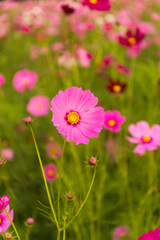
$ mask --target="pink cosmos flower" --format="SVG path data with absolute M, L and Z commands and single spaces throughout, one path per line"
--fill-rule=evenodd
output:
M 47 144 L 46 149 L 46 153 L 47 157 L 52 158 L 56 158 L 60 157 L 62 152 L 62 148 L 59 146 L 61 145 L 59 145 L 55 142 L 51 142 Z
M 24 92 L 25 89 L 27 89 L 31 90 L 34 86 L 37 80 L 37 73 L 33 71 L 27 70 L 20 70 L 22 71 L 18 71 L 14 76 L 13 83 L 14 88 L 19 92 L 21 93 Z
M 155 150 L 160 146 L 160 125 L 156 124 L 155 124 L 150 128 L 148 123 L 145 121 L 141 121 L 136 124 L 131 124 L 128 129 L 132 137 L 127 137 L 127 140 L 132 143 L 138 144 L 134 150 L 134 153 L 138 153 L 139 155 L 143 155 L 146 151 L 150 151 Z
M 76 145 L 81 143 L 88 144 L 89 142 L 89 138 L 97 137 L 101 130 L 104 122 L 104 110 L 101 106 L 95 107 L 98 102 L 98 98 L 94 96 L 95 95 L 89 91 L 91 90 L 87 90 L 83 91 L 81 88 L 75 87 L 66 89 L 63 93 L 63 91 L 59 91 L 58 95 L 53 98 L 51 104 L 52 106 L 51 111 L 53 112 L 53 116 L 52 120 L 53 124 L 57 129 L 63 136 L 67 136 L 67 141 L 74 141 Z
M 160 228 L 156 228 L 158 229 L 155 229 L 155 231 L 151 230 L 147 233 L 143 233 L 143 235 L 137 239 L 140 240 L 151 240 L 151 239 L 155 240 L 159 240 L 160 238 Z
M 0 154 L 1 158 L 8 161 L 12 161 L 14 157 L 14 153 L 13 149 L 9 148 L 10 147 L 6 147 L 2 149 Z
M 130 76 L 130 71 L 122 65 L 120 64 L 117 65 L 117 70 L 121 73 L 127 75 L 125 76 Z
M 56 180 L 57 176 L 57 169 L 55 164 L 52 163 L 47 165 L 44 167 L 45 178 L 46 176 L 47 181 L 51 182 L 55 180 Z
M 78 58 L 81 65 L 82 66 L 88 68 L 90 66 L 90 62 L 92 57 L 90 53 L 83 48 L 79 46 L 78 48 L 77 46 L 76 52 L 77 58 Z
M 106 11 L 110 10 L 111 7 L 110 4 L 109 0 L 104 0 L 106 1 L 102 0 L 83 0 L 82 3 L 82 5 L 84 5 L 88 6 L 91 10 Z
M 118 111 L 116 110 L 110 111 L 111 110 L 105 112 L 104 122 L 104 126 L 105 128 L 110 130 L 114 132 L 116 132 L 120 131 L 120 126 L 126 121 L 126 117 L 121 115 L 122 114 Z
M 36 96 L 31 98 L 27 106 L 27 111 L 31 114 L 36 117 L 43 116 L 47 115 L 49 110 L 49 98 L 45 96 L 39 95 Z
M 113 240 L 118 240 L 125 237 L 129 236 L 129 231 L 127 227 L 125 226 L 119 226 L 115 228 L 113 232 Z
M 2 196 L 4 197 L 0 197 L 0 213 L 4 211 L 4 210 L 8 205 L 10 201 L 10 197 L 8 196 Z
M 1 73 L 0 76 L 0 88 L 5 82 L 5 78 Z
M 9 219 L 5 211 L 3 211 L 0 215 L 0 234 L 2 234 L 9 228 L 11 224 Z M 13 220 L 13 210 L 10 210 L 9 204 L 6 208 L 12 220 Z

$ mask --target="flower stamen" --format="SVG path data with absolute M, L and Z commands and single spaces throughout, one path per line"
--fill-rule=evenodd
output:
M 115 120 L 109 120 L 108 123 L 109 126 L 114 126 L 116 124 Z
M 121 86 L 117 84 L 118 85 L 114 85 L 113 87 L 113 91 L 117 93 L 121 92 Z
M 129 36 L 128 41 L 131 45 L 133 45 L 137 42 L 136 41 L 135 37 L 130 37 Z
M 147 143 L 151 141 L 151 138 L 150 137 L 146 135 L 145 137 L 144 135 L 142 139 L 144 143 Z
M 90 0 L 88 1 L 92 4 L 97 4 L 97 0 Z
M 73 125 L 78 123 L 79 121 L 79 116 L 77 112 L 71 112 L 67 114 L 67 122 Z

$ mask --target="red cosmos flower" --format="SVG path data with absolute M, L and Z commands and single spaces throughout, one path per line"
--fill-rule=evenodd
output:
M 136 46 L 134 45 L 139 45 L 141 43 L 145 36 L 146 35 L 139 30 L 141 29 L 136 28 L 136 30 L 134 31 L 129 30 L 126 32 L 126 36 L 125 37 L 121 36 L 119 36 L 119 43 L 124 46 L 129 47 Z
M 125 82 L 121 82 L 118 78 L 116 81 L 114 81 L 110 79 L 108 84 L 106 85 L 106 89 L 107 89 L 111 92 L 117 94 L 124 92 L 125 88 L 126 90 L 127 84 Z
M 110 10 L 111 7 L 110 4 L 109 0 L 82 0 L 82 5 L 84 5 L 88 6 L 91 10 L 106 11 Z
M 69 6 L 68 4 L 65 4 L 61 6 L 61 8 L 66 15 L 70 15 L 70 14 L 74 13 L 75 9 L 74 8 Z

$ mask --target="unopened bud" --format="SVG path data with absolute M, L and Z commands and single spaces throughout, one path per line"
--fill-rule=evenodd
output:
M 88 161 L 88 164 L 92 166 L 96 165 L 97 161 L 95 157 L 91 157 Z
M 73 197 L 74 196 L 70 193 L 66 193 L 68 194 L 66 195 L 69 200 L 71 200 Z
M 4 161 L 0 159 L 0 165 L 1 167 L 4 163 Z
M 5 238 L 8 239 L 12 239 L 12 234 L 8 232 L 5 233 Z
M 28 218 L 26 221 L 27 224 L 29 225 L 33 225 L 34 223 L 34 219 L 32 218 Z
M 29 116 L 25 118 L 24 119 L 24 123 L 26 124 L 30 124 L 32 122 L 32 118 L 33 117 Z

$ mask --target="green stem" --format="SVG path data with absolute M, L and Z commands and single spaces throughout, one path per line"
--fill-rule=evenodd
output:
M 39 151 L 37 143 L 35 137 L 33 130 L 31 125 L 30 124 L 30 128 L 34 143 L 37 154 L 38 157 L 41 170 L 44 181 L 45 186 L 48 198 L 50 204 L 51 210 L 53 214 L 53 216 L 55 220 L 57 228 L 59 227 L 58 221 L 56 215 L 52 202 L 51 197 L 48 186 L 45 176 L 45 175 L 42 162 Z
M 5 211 L 7 215 L 14 230 L 17 236 L 18 240 L 22 240 L 21 239 L 15 226 L 6 208 L 5 207 Z
M 83 207 L 87 201 L 92 189 L 96 173 L 96 165 L 94 168 L 94 171 L 91 183 L 89 189 L 85 198 L 83 202 L 77 212 L 73 217 L 63 228 L 64 229 L 66 229 L 72 222 L 79 214 Z
M 60 221 L 60 182 L 61 178 L 60 173 L 60 168 L 59 170 L 58 173 L 59 171 L 58 185 L 58 196 L 57 200 L 58 204 L 58 221 Z M 60 167 L 62 167 L 63 159 L 64 151 L 66 142 L 66 138 L 65 136 L 62 150 L 62 152 L 60 160 Z
M 59 228 L 58 231 L 57 240 L 61 240 L 60 239 L 61 230 Z
M 30 228 L 27 228 L 26 233 L 26 240 L 29 240 L 29 234 Z
M 66 229 L 64 227 L 63 232 L 63 240 L 67 239 L 65 238 L 66 234 Z

